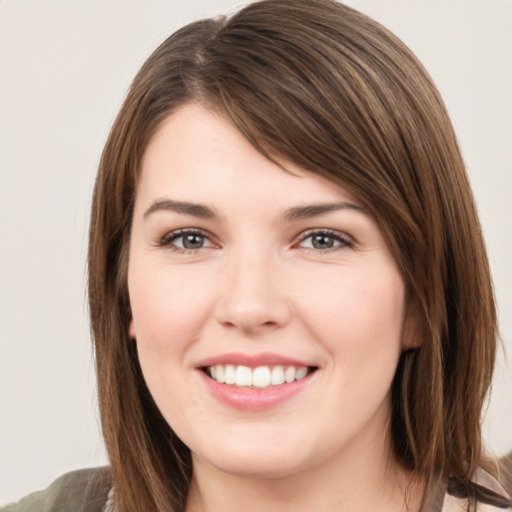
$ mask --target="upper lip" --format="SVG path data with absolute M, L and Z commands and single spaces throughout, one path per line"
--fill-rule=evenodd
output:
M 235 352 L 233 353 L 227 353 L 207 358 L 199 362 L 197 367 L 202 368 L 222 364 L 231 364 L 237 366 L 243 365 L 252 368 L 263 366 L 284 366 L 307 367 L 315 366 L 310 363 L 286 356 L 272 353 L 247 354 Z

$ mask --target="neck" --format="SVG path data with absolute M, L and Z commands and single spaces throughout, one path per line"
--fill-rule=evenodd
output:
M 275 478 L 260 478 L 249 475 L 242 476 L 225 472 L 196 457 L 194 461 L 194 471 L 186 507 L 186 512 L 233 512 L 242 509 L 246 512 L 296 512 L 316 510 L 336 510 L 342 512 L 359 512 L 363 510 L 378 510 L 384 512 L 420 512 L 425 486 L 423 480 L 416 478 L 409 472 L 400 466 L 385 442 L 378 457 L 375 451 L 375 446 L 368 446 L 368 450 L 351 454 L 333 454 L 332 458 L 318 467 Z

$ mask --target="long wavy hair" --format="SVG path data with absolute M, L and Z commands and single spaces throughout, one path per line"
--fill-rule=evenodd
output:
M 89 236 L 88 283 L 91 323 L 95 349 L 101 422 L 117 496 L 124 512 L 183 511 L 192 471 L 189 449 L 178 439 L 159 412 L 143 380 L 134 341 L 129 338 L 130 305 L 127 288 L 128 247 L 140 162 L 147 144 L 159 123 L 183 103 L 194 102 L 227 116 L 254 147 L 271 160 L 284 159 L 327 178 L 354 194 L 378 223 L 400 269 L 411 301 L 415 301 L 419 320 L 417 347 L 402 354 L 392 387 L 392 438 L 395 454 L 403 465 L 428 478 L 448 479 L 475 504 L 477 499 L 500 501 L 470 481 L 482 461 L 481 412 L 492 377 L 496 346 L 496 315 L 487 256 L 465 168 L 450 119 L 431 78 L 409 49 L 385 28 L 355 10 L 330 0 L 264 0 L 247 6 L 231 17 L 196 21 L 173 34 L 158 47 L 138 72 L 110 133 L 101 159 L 94 193 Z

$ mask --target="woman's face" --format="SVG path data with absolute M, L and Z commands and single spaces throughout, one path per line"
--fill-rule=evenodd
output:
M 131 237 L 128 282 L 132 312 L 131 335 L 135 338 L 143 374 L 156 403 L 169 425 L 192 451 L 194 464 L 248 476 L 279 477 L 346 460 L 357 454 L 357 459 L 382 457 L 389 435 L 390 402 L 389 391 L 402 348 L 405 323 L 404 283 L 377 224 L 351 194 L 326 179 L 288 164 L 289 174 L 257 152 L 227 119 L 192 104 L 184 106 L 164 121 L 146 149 L 137 191 Z

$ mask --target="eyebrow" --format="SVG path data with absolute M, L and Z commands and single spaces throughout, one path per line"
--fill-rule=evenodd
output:
M 288 209 L 284 212 L 284 217 L 286 221 L 291 221 L 311 218 L 335 211 L 346 209 L 364 212 L 362 207 L 352 203 L 346 202 L 337 202 L 333 203 L 322 203 L 303 206 L 295 207 Z
M 206 219 L 216 220 L 220 219 L 213 209 L 203 204 L 167 199 L 163 200 L 158 200 L 152 203 L 150 207 L 144 212 L 144 219 L 152 214 L 159 211 L 172 211 L 178 213 Z M 347 202 L 337 202 L 333 203 L 323 203 L 294 207 L 285 210 L 283 217 L 286 221 L 294 221 L 303 219 L 312 218 L 328 213 L 340 210 L 346 209 L 364 212 L 363 208 L 355 204 Z
M 207 219 L 218 219 L 218 215 L 212 209 L 205 205 L 201 204 L 181 201 L 169 200 L 157 200 L 151 204 L 151 206 L 144 212 L 144 218 L 146 218 L 150 215 L 158 211 L 173 211 L 179 213 Z

